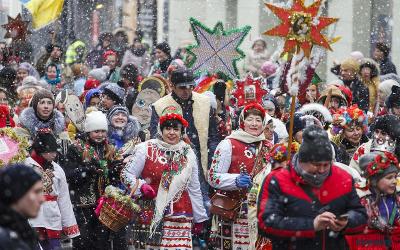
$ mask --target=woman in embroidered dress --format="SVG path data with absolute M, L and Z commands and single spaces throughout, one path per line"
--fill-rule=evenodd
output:
M 61 249 L 61 236 L 64 235 L 70 238 L 74 238 L 80 234 L 78 226 L 74 215 L 67 182 L 65 174 L 63 170 L 54 160 L 57 155 L 57 151 L 58 147 L 56 139 L 49 129 L 39 131 L 33 143 L 30 157 L 25 160 L 25 164 L 32 167 L 36 170 L 41 173 L 43 182 L 45 202 L 41 206 L 39 213 L 37 217 L 29 221 L 32 226 L 38 232 L 41 247 L 45 250 L 52 250 Z
M 214 216 L 212 230 L 212 238 L 215 249 L 255 249 L 255 245 L 257 238 L 256 197 L 257 197 L 258 187 L 261 183 L 264 176 L 268 173 L 265 160 L 268 153 L 272 146 L 266 139 L 263 132 L 267 123 L 268 117 L 261 105 L 254 103 L 246 106 L 243 110 L 239 118 L 239 123 L 240 129 L 235 131 L 219 144 L 214 154 L 210 169 L 208 175 L 208 180 L 211 186 L 218 190 L 216 191 L 241 202 L 241 207 L 238 217 L 233 221 L 224 220 L 219 216 Z
M 356 190 L 361 198 L 361 204 L 366 208 L 368 216 L 368 229 L 362 234 L 346 237 L 351 249 L 400 249 L 400 243 L 399 239 L 400 233 L 400 198 L 396 191 L 397 177 L 400 170 L 398 160 L 392 153 L 386 152 L 379 152 L 375 151 L 364 155 L 360 159 L 360 167 L 364 176 L 367 180 L 367 188 Z
M 73 240 L 73 247 L 77 250 L 106 250 L 110 249 L 119 250 L 127 250 L 126 238 L 126 231 L 124 228 L 115 233 L 103 225 L 99 220 L 95 214 L 96 201 L 102 196 L 107 185 L 112 185 L 118 187 L 120 184 L 120 171 L 122 167 L 122 160 L 113 145 L 108 143 L 107 138 L 108 123 L 105 114 L 99 111 L 92 111 L 86 115 L 85 124 L 85 133 L 79 138 L 68 149 L 63 165 L 71 192 L 72 203 L 74 204 L 76 217 L 80 228 L 81 236 Z
M 171 106 L 164 110 L 159 122 L 160 138 L 152 139 L 136 146 L 135 150 L 128 163 L 122 172 L 122 181 L 129 190 L 138 186 L 136 194 L 147 200 L 144 204 L 144 210 L 138 221 L 134 222 L 139 226 L 134 230 L 139 230 L 134 237 L 139 244 L 135 249 L 149 247 L 153 249 L 192 249 L 192 227 L 194 234 L 199 234 L 202 230 L 202 223 L 208 219 L 203 203 L 198 176 L 198 166 L 195 154 L 189 145 L 182 140 L 184 130 L 188 125 L 186 120 L 182 117 L 181 112 L 177 107 Z

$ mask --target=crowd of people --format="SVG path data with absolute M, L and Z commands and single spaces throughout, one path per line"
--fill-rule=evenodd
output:
M 182 46 L 173 57 L 169 44 L 163 41 L 151 49 L 137 37 L 130 46 L 126 34 L 123 30 L 101 34 L 98 45 L 90 52 L 84 41 L 75 38 L 66 49 L 57 44 L 47 45 L 44 53 L 36 60 L 3 47 L 1 52 L 0 89 L 0 132 L 27 146 L 22 160 L 0 168 L 0 249 L 60 250 L 64 238 L 72 239 L 73 249 L 233 249 L 398 249 L 400 245 L 400 198 L 397 194 L 400 150 L 400 79 L 390 58 L 390 47 L 382 43 L 376 44 L 372 59 L 357 51 L 350 53 L 347 59 L 335 63 L 330 70 L 338 79 L 327 83 L 314 74 L 306 89 L 297 96 L 294 115 L 290 113 L 290 97 L 282 83 L 282 63 L 273 60 L 264 39 L 256 39 L 245 59 L 243 71 L 260 80 L 266 92 L 261 101 L 249 102 L 240 107 L 235 105 L 231 80 L 220 75 L 198 76 L 187 65 L 192 58 Z M 129 198 L 141 208 L 129 223 L 118 230 L 113 230 L 100 219 L 104 198 L 113 187 Z M 212 80 L 209 89 L 197 88 L 205 76 Z

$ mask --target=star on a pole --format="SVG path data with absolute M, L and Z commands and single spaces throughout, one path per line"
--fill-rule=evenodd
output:
M 251 28 L 249 25 L 242 28 L 234 29 L 228 31 L 224 31 L 223 25 L 220 21 L 216 24 L 213 30 L 211 30 L 194 18 L 190 18 L 190 22 L 197 44 L 198 45 L 192 45 L 188 47 L 188 53 L 194 57 L 189 64 L 189 67 L 196 73 L 211 73 L 209 74 L 221 73 L 230 78 L 237 78 L 239 74 L 237 69 L 236 62 L 245 56 L 243 52 L 238 48 Z
M 313 45 L 318 45 L 330 50 L 331 48 L 328 40 L 321 32 L 329 25 L 338 21 L 338 19 L 336 18 L 321 17 L 317 16 L 321 4 L 321 0 L 317 0 L 307 7 L 304 4 L 304 0 L 294 0 L 291 9 L 284 9 L 268 3 L 264 4 L 282 21 L 279 25 L 265 32 L 264 34 L 272 36 L 279 36 L 285 38 L 285 43 L 283 53 L 287 52 L 287 53 L 292 54 L 299 53 L 301 48 L 303 50 L 306 57 L 309 57 Z
M 1 27 L 5 29 L 7 31 L 4 37 L 5 38 L 11 38 L 17 40 L 25 40 L 27 34 L 29 33 L 28 30 L 29 21 L 26 21 L 22 20 L 21 14 L 18 14 L 15 19 L 10 16 L 8 16 L 8 23 L 1 25 Z

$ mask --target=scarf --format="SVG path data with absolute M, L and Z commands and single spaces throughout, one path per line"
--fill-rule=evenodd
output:
M 230 139 L 235 139 L 242 142 L 250 144 L 251 143 L 253 143 L 265 140 L 265 136 L 264 133 L 262 133 L 258 136 L 254 136 L 248 133 L 241 129 L 231 132 L 233 133 L 225 138 Z
M 18 213 L 11 208 L 4 205 L 0 202 L 0 226 L 7 229 L 11 230 L 17 233 L 18 237 L 32 249 L 37 249 L 38 243 L 38 238 L 36 233 L 34 229 L 29 225 L 28 220 Z
M 330 174 L 331 171 L 330 170 L 325 172 L 326 173 L 321 174 L 315 173 L 317 174 L 311 174 L 305 171 L 300 165 L 298 158 L 298 154 L 296 154 L 293 158 L 293 163 L 294 169 L 299 176 L 308 184 L 314 187 L 318 187 L 322 186 L 323 183 Z
M 155 139 L 148 141 L 150 147 L 152 147 L 148 156 L 151 159 L 159 159 L 162 152 L 164 156 L 170 156 L 171 163 L 169 165 L 170 169 L 165 169 L 162 176 L 169 175 L 171 179 L 169 186 L 167 189 L 163 186 L 165 184 L 161 180 L 155 203 L 154 216 L 150 228 L 150 237 L 152 237 L 155 232 L 157 227 L 163 218 L 167 206 L 180 199 L 182 192 L 186 189 L 189 182 L 193 167 L 196 163 L 196 157 L 189 145 L 182 141 L 175 145 L 171 145 L 159 139 Z M 186 162 L 177 169 L 171 169 L 177 164 L 182 163 L 182 158 L 186 158 Z

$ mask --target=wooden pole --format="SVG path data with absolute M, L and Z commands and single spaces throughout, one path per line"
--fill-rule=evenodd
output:
M 296 96 L 291 96 L 290 116 L 290 121 L 289 134 L 288 151 L 288 157 L 289 163 L 291 160 L 291 145 L 293 140 L 294 134 L 293 136 L 294 118 L 295 106 Z

